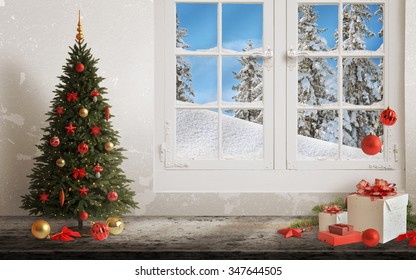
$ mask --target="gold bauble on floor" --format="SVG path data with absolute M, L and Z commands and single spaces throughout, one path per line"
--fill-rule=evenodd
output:
M 124 222 L 121 218 L 117 217 L 111 217 L 107 219 L 106 223 L 109 229 L 111 235 L 117 235 L 119 234 L 124 230 L 125 226 Z
M 43 220 L 36 220 L 32 225 L 32 229 L 31 229 L 33 236 L 39 239 L 45 239 L 50 233 L 51 229 L 49 223 Z

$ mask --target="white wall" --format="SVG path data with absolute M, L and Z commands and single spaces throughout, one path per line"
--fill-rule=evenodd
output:
M 21 195 L 27 193 L 28 177 L 34 162 L 32 158 L 40 154 L 35 146 L 40 140 L 43 134 L 41 128 L 46 126 L 45 120 L 55 86 L 59 81 L 56 77 L 61 74 L 61 68 L 65 63 L 69 45 L 73 45 L 76 32 L 77 11 L 81 7 L 85 38 L 95 57 L 100 59 L 98 66 L 100 75 L 106 78 L 103 84 L 109 89 L 109 97 L 112 110 L 114 127 L 120 132 L 121 145 L 128 150 L 125 154 L 128 158 L 124 163 L 123 167 L 128 177 L 135 181 L 131 186 L 137 193 L 136 199 L 141 207 L 132 214 L 139 215 L 293 215 L 310 214 L 310 210 L 313 205 L 336 198 L 338 194 L 311 194 L 287 193 L 283 194 L 241 193 L 220 194 L 216 193 L 153 193 L 153 147 L 154 95 L 154 36 L 154 0 L 125 0 L 121 1 L 101 0 L 0 0 L 0 215 L 24 215 L 28 213 L 18 208 L 21 204 Z

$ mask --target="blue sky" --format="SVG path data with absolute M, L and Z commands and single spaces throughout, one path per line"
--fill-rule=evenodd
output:
M 263 11 L 261 4 L 223 4 L 222 11 L 222 47 L 225 48 L 240 51 L 245 47 L 247 40 L 253 40 L 255 48 L 262 47 Z M 180 27 L 187 28 L 189 36 L 182 39 L 192 47 L 187 50 L 196 50 L 209 49 L 217 46 L 217 4 L 196 4 L 178 3 L 176 7 L 180 22 Z M 213 57 L 190 57 L 185 57 L 190 63 L 192 67 L 193 86 L 195 90 L 195 103 L 202 104 L 217 100 L 217 59 Z M 317 5 L 315 8 L 319 15 L 318 23 L 318 27 L 327 29 L 321 35 L 326 39 L 328 44 L 331 48 L 335 46 L 335 40 L 333 35 L 338 27 L 338 5 Z M 222 76 L 223 83 L 222 88 L 224 101 L 233 101 L 232 97 L 237 93 L 232 90 L 232 86 L 237 85 L 239 81 L 234 79 L 232 72 L 238 72 L 241 67 L 237 57 L 228 57 L 223 59 Z M 377 19 L 381 16 L 377 15 L 372 17 L 371 21 L 366 21 L 368 27 L 375 33 L 374 37 L 367 40 L 367 50 L 377 50 L 382 42 L 382 38 L 378 38 L 378 33 L 382 26 Z M 370 7 L 372 14 L 378 9 L 378 5 L 372 4 Z

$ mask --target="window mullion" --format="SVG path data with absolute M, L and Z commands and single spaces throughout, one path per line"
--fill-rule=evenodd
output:
M 342 153 L 343 145 L 343 107 L 342 109 L 343 103 L 343 59 L 342 55 L 343 35 L 343 5 L 340 1 L 338 9 L 338 44 L 337 48 L 339 53 L 337 67 L 338 65 L 338 102 L 339 106 L 338 115 L 338 138 L 339 136 L 338 143 L 338 159 L 341 160 L 343 159 Z
M 218 35 L 217 44 L 218 51 L 217 68 L 217 100 L 219 108 L 218 109 L 218 139 L 219 143 L 218 144 L 218 148 L 219 160 L 223 160 L 223 135 L 222 130 L 223 132 L 222 125 L 222 3 L 219 1 L 217 9 L 218 9 L 217 14 L 217 31 Z

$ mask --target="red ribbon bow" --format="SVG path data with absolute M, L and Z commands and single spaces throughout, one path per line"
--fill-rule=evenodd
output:
M 409 241 L 408 246 L 415 246 L 416 244 L 416 230 L 414 230 L 414 231 L 406 233 L 407 234 L 402 234 L 397 237 L 395 241 L 398 242 L 402 241 L 406 239 L 411 238 L 410 243 Z
M 49 239 L 54 240 L 58 240 L 63 242 L 75 240 L 71 237 L 81 237 L 80 233 L 78 232 L 73 231 L 64 226 L 61 231 L 61 232 L 55 234 Z
M 73 178 L 76 179 L 77 179 L 79 175 L 80 178 L 84 178 L 85 176 L 85 168 L 77 169 L 78 168 L 73 168 Z
M 385 196 L 392 196 L 397 195 L 397 191 L 395 187 L 396 184 L 392 183 L 388 183 L 386 180 L 380 179 L 375 179 L 375 184 L 371 186 L 370 183 L 365 180 L 361 180 L 356 186 L 358 190 L 355 193 L 359 195 L 366 196 L 370 196 L 372 200 L 376 200 L 374 199 L 379 198 L 381 199 Z
M 77 99 L 77 94 L 76 92 L 74 93 L 67 93 L 67 101 L 70 102 L 71 100 L 76 101 Z
M 342 207 L 339 206 L 335 204 L 331 206 L 326 205 L 325 207 L 324 205 L 323 212 L 325 213 L 336 214 L 343 212 L 343 211 Z

